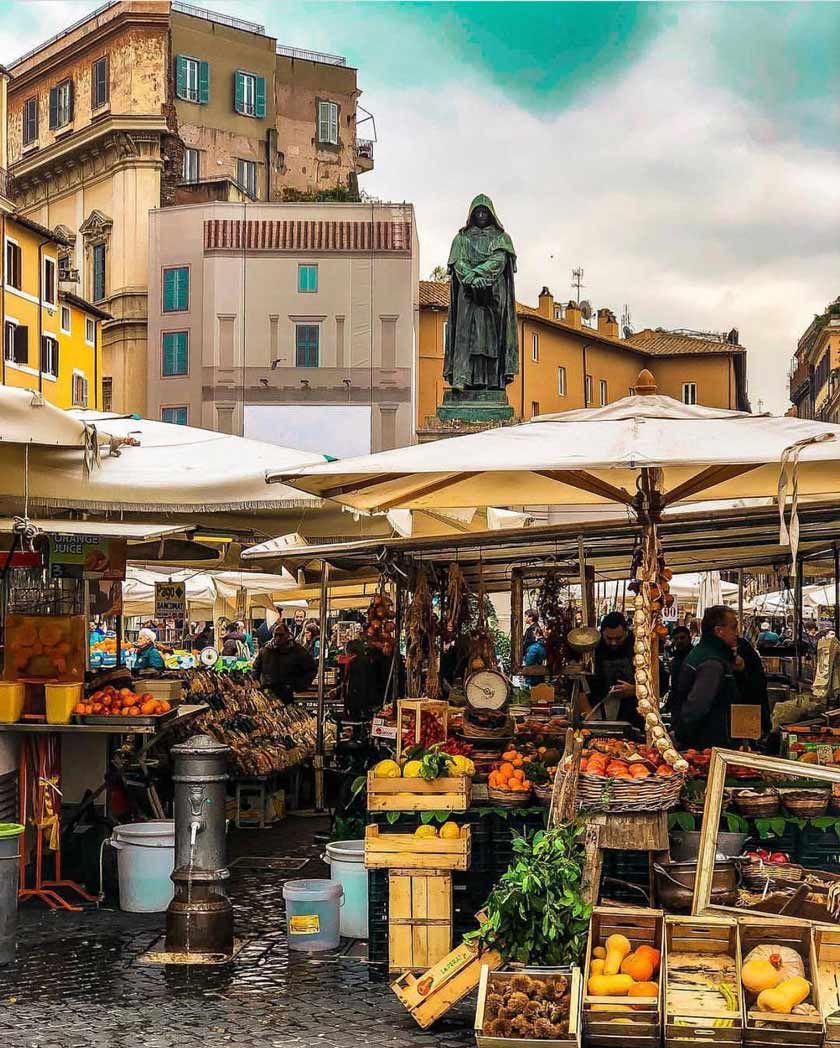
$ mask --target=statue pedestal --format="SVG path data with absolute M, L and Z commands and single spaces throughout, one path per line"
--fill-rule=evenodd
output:
M 501 422 L 513 418 L 514 412 L 508 401 L 505 390 L 463 390 L 447 389 L 444 393 L 442 404 L 437 408 L 436 417 L 442 422 L 462 421 L 473 423 L 484 423 Z

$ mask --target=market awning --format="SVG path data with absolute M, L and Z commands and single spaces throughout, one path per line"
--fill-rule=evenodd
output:
M 79 418 L 51 404 L 35 391 L 2 386 L 0 390 L 0 444 L 14 444 L 30 446 L 70 448 L 79 450 L 110 442 L 109 432 L 103 432 L 98 425 Z

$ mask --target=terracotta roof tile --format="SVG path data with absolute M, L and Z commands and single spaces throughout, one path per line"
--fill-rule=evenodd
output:
M 445 308 L 449 307 L 450 292 L 449 283 L 446 281 L 425 281 L 421 280 L 419 283 L 419 302 L 420 306 L 433 306 Z
M 626 344 L 652 356 L 672 356 L 677 355 L 746 353 L 745 348 L 738 344 L 728 342 L 723 338 L 718 339 L 698 333 L 690 333 L 660 329 L 647 329 L 633 335 L 626 340 Z

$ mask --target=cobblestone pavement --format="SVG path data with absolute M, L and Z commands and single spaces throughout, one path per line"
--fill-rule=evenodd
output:
M 231 860 L 240 855 L 306 857 L 306 868 L 294 872 L 233 864 L 229 886 L 236 918 L 236 936 L 245 944 L 231 963 L 217 967 L 150 966 L 138 960 L 153 944 L 162 949 L 164 915 L 132 915 L 113 910 L 90 910 L 79 914 L 47 912 L 27 903 L 21 912 L 16 964 L 0 969 L 0 1044 L 5 1048 L 204 1048 L 282 1048 L 306 1045 L 346 1048 L 368 1046 L 462 1048 L 473 1043 L 470 1006 L 462 1006 L 428 1033 L 420 1030 L 392 994 L 385 979 L 366 965 L 363 947 L 344 941 L 338 952 L 308 956 L 288 949 L 282 893 L 284 879 L 326 875 L 319 858 L 323 847 L 312 840 L 313 831 L 324 826 L 315 820 L 290 818 L 273 831 L 239 831 L 231 835 Z

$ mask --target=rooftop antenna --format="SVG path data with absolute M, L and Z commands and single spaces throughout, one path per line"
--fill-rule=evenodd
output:
M 626 339 L 630 338 L 635 333 L 632 324 L 632 319 L 629 305 L 625 303 L 622 310 L 621 325 L 623 337 Z
M 583 285 L 583 279 L 584 271 L 582 267 L 578 267 L 572 270 L 572 278 L 571 287 L 576 290 L 576 300 L 578 305 L 580 305 L 580 301 L 581 289 L 587 285 Z

